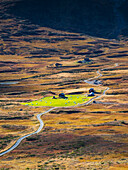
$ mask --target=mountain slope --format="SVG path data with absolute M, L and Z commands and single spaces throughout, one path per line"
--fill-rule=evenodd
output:
M 126 10 L 128 5 L 126 1 L 122 0 L 121 1 L 115 0 L 83 0 L 48 0 L 49 1 L 43 0 L 30 0 L 24 1 L 26 0 L 22 0 L 18 1 L 15 1 L 13 7 L 9 8 L 8 12 L 14 15 L 18 16 L 22 18 L 29 19 L 32 23 L 37 24 L 44 27 L 48 27 L 60 30 L 68 31 L 73 32 L 77 32 L 87 34 L 92 36 L 96 36 L 106 38 L 116 38 L 120 35 L 123 34 L 125 35 L 123 30 L 126 29 L 128 21 L 128 20 L 124 18 L 127 18 L 127 11 L 124 12 L 124 7 Z

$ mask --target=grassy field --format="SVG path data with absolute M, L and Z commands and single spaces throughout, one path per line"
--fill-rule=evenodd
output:
M 23 105 L 34 106 L 45 106 L 60 107 L 73 106 L 87 102 L 90 98 L 93 98 L 91 97 L 87 97 L 84 95 L 66 95 L 67 98 L 63 99 L 64 98 L 57 98 L 55 95 L 56 99 L 53 99 L 52 95 L 51 97 L 45 97 L 39 100 L 34 101 L 27 103 L 22 103 Z

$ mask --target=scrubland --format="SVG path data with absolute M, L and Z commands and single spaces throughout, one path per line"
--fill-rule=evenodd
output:
M 5 150 L 13 145 L 19 137 L 37 130 L 39 126 L 36 115 L 49 109 L 52 105 L 43 106 L 43 107 L 24 105 L 21 103 L 29 103 L 32 101 L 41 100 L 43 97 L 50 98 L 54 95 L 57 96 L 61 93 L 68 95 L 78 95 L 82 96 L 87 95 L 90 88 L 94 88 L 97 93 L 96 95 L 100 95 L 108 86 L 109 88 L 105 95 L 98 99 L 96 99 L 96 103 L 91 102 L 90 104 L 82 106 L 66 108 L 64 107 L 57 108 L 42 116 L 44 123 L 44 127 L 40 133 L 24 139 L 17 148 L 1 157 L 0 160 L 0 169 L 44 169 L 48 170 L 53 169 L 72 169 L 76 170 L 83 169 L 122 170 L 128 169 L 128 115 L 128 86 L 128 82 L 127 78 L 128 70 L 128 44 L 127 39 L 113 40 L 92 37 L 74 33 L 54 30 L 49 28 L 40 27 L 31 23 L 27 20 L 18 19 L 13 16 L 6 15 L 2 17 L 0 25 L 1 38 L 0 39 L 0 151 Z M 102 83 L 99 85 L 93 85 L 85 83 L 84 80 L 97 77 L 97 70 L 101 70 L 102 76 L 98 78 Z M 77 63 L 87 57 L 90 58 L 92 62 L 81 63 Z M 56 63 L 62 64 L 62 67 L 56 67 Z M 24 28 L 27 33 L 23 34 Z M 116 62 L 118 65 L 114 67 Z

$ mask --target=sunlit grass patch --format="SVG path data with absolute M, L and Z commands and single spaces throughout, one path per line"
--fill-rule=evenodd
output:
M 72 106 L 87 102 L 90 98 L 89 98 L 84 95 L 66 95 L 67 98 L 63 99 L 64 98 L 57 98 L 56 96 L 56 100 L 55 98 L 54 100 L 52 96 L 48 97 L 45 97 L 39 100 L 26 103 L 22 103 L 23 105 L 36 106 L 48 106 L 57 107 L 55 106 L 61 107 Z

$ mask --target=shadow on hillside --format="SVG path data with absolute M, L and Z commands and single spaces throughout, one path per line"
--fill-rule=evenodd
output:
M 58 30 L 73 32 L 83 33 L 87 35 L 102 37 L 107 38 L 117 38 L 117 37 L 121 31 L 122 27 L 120 21 L 121 16 L 117 16 L 115 12 L 115 6 L 114 1 L 110 0 L 77 0 L 44 0 L 26 0 L 20 0 L 19 2 L 15 2 L 13 7 L 10 8 L 8 12 L 12 14 L 25 19 L 29 19 L 32 23 L 45 27 L 49 27 Z
M 126 138 L 126 136 L 121 134 L 117 135 L 111 135 L 111 139 L 114 139 L 114 143 L 112 140 L 104 140 L 102 137 L 93 135 L 80 136 L 69 133 L 59 133 L 50 134 L 47 133 L 49 130 L 52 131 L 52 128 L 51 127 L 47 128 L 49 127 L 45 128 L 43 133 L 40 135 L 34 135 L 30 137 L 29 137 L 19 146 L 18 151 L 16 148 L 15 152 L 21 152 L 23 153 L 24 152 L 29 155 L 30 153 L 36 155 L 34 154 L 39 155 L 42 157 L 53 156 L 55 152 L 56 154 L 58 153 L 65 154 L 65 157 L 71 156 L 90 155 L 94 156 L 99 155 L 106 155 L 114 153 L 121 153 L 126 151 L 127 146 L 125 143 L 117 142 L 116 139 L 122 138 Z M 71 152 L 71 151 L 74 151 L 72 155 Z M 27 147 L 29 144 L 29 150 Z M 24 145 L 24 143 L 26 144 L 27 142 L 27 145 Z M 82 129 L 78 129 L 76 130 L 80 130 Z

